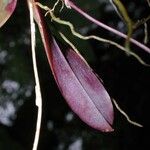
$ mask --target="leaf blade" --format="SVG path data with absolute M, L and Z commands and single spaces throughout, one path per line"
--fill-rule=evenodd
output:
M 1 0 L 0 3 L 0 27 L 2 27 L 6 22 L 12 14 L 13 13 L 16 6 L 17 0 Z
M 113 131 L 113 130 L 109 123 L 103 116 L 99 110 L 97 108 L 93 102 L 93 101 L 85 89 L 75 73 L 74 73 L 72 69 L 63 55 L 55 40 L 53 39 L 52 45 L 51 48 L 51 54 L 50 63 L 52 71 L 54 75 L 55 79 L 62 94 L 67 102 L 71 108 L 80 118 L 82 120 L 88 124 L 90 126 L 96 129 L 100 130 L 104 132 L 108 132 Z M 78 72 L 80 72 L 81 68 L 80 67 Z
M 106 120 L 112 125 L 113 121 L 113 107 L 111 102 L 110 97 L 102 84 L 98 78 L 98 77 L 93 71 L 84 59 L 78 52 L 78 54 L 74 51 L 73 50 L 69 50 L 68 52 L 67 50 L 67 59 L 73 71 L 76 75 L 78 79 L 84 88 L 87 93 L 94 103 L 99 111 L 100 111 Z
M 38 25 L 41 35 L 43 43 L 49 63 L 53 74 L 57 84 L 62 94 L 67 102 L 71 108 L 81 119 L 82 120 L 90 126 L 94 128 L 102 131 L 107 132 L 113 131 L 113 130 L 109 122 L 106 120 L 95 106 L 88 95 L 75 74 L 72 69 L 67 60 L 62 53 L 56 42 L 52 37 L 49 31 L 43 16 L 40 10 L 36 5 L 34 8 L 35 15 L 35 19 Z

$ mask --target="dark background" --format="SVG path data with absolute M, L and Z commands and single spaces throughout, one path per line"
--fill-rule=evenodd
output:
M 124 117 L 115 108 L 115 118 L 113 127 L 116 130 L 112 133 L 103 133 L 95 130 L 89 127 L 78 118 L 71 110 L 61 95 L 52 76 L 39 34 L 37 29 L 37 53 L 38 67 L 41 85 L 43 100 L 43 108 L 42 125 L 39 146 L 38 150 L 126 150 L 135 149 L 146 150 L 150 145 L 149 138 L 150 126 L 149 120 L 150 80 L 150 68 L 142 65 L 134 58 L 125 54 L 125 53 L 113 46 L 92 40 L 88 41 L 83 41 L 71 36 L 68 30 L 57 24 L 54 25 L 63 31 L 65 31 L 89 63 L 90 65 L 101 78 L 104 82 L 104 85 L 112 98 L 114 98 L 125 112 L 134 120 L 144 125 L 144 128 L 138 128 L 128 123 Z M 17 7 L 13 15 L 5 25 L 0 29 L 0 150 L 31 150 L 33 142 L 36 122 L 37 109 L 35 105 L 34 80 L 32 65 L 30 43 L 30 35 L 29 14 L 26 1 L 18 1 Z M 76 0 L 76 4 L 94 17 L 111 26 L 123 32 L 126 32 L 126 26 L 118 16 L 110 4 L 108 0 L 86 0 L 82 1 Z M 124 40 L 109 32 L 89 22 L 81 16 L 72 10 L 65 10 L 59 14 L 63 18 L 72 22 L 78 31 L 83 34 L 93 34 L 110 39 L 112 39 L 123 45 Z M 128 1 L 122 0 L 128 11 L 131 17 L 135 21 L 149 15 L 150 11 L 146 0 L 136 0 Z M 131 48 L 143 59 L 150 64 L 149 58 L 149 54 L 131 44 Z M 142 42 L 144 37 L 143 30 L 143 25 L 134 32 L 133 37 Z M 47 18 L 50 28 L 55 24 L 50 23 L 49 18 Z M 148 21 L 148 28 L 150 24 Z M 150 41 L 147 45 L 150 45 Z

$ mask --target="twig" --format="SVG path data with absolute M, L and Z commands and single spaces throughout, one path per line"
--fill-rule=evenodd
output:
M 147 28 L 147 23 L 144 23 L 144 35 L 145 33 L 144 39 L 144 43 L 147 44 L 149 39 L 148 36 L 148 28 L 147 30 L 148 26 Z
M 33 65 L 35 80 L 36 85 L 35 86 L 36 101 L 36 105 L 38 108 L 37 120 L 36 129 L 34 140 L 33 146 L 32 150 L 37 150 L 38 145 L 39 141 L 40 130 L 41 126 L 42 110 L 42 98 L 41 93 L 39 80 L 38 73 L 37 65 L 36 60 L 36 55 L 35 48 L 36 44 L 35 37 L 35 26 L 33 16 L 33 6 L 31 1 L 29 0 L 28 1 L 29 8 L 30 14 L 30 18 L 31 34 L 31 39 L 32 55 Z
M 87 19 L 101 27 L 119 36 L 125 39 L 127 38 L 127 35 L 123 34 L 125 33 L 120 32 L 117 30 L 111 27 L 110 27 L 103 23 L 97 20 L 86 13 L 78 7 L 71 1 L 69 1 L 69 4 L 71 8 L 72 8 L 83 16 Z M 130 38 L 130 42 L 134 43 L 134 44 L 147 52 L 150 53 L 150 48 L 149 48 L 143 44 L 132 38 Z

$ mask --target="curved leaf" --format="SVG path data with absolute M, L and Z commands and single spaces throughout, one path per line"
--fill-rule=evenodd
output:
M 0 27 L 4 25 L 4 24 L 9 18 L 12 14 L 16 6 L 17 0 L 0 0 Z
M 86 62 L 80 55 L 81 54 L 76 53 L 72 50 L 69 50 L 66 55 L 66 57 L 64 56 L 56 42 L 51 36 L 44 20 L 44 16 L 41 13 L 39 8 L 35 6 L 34 7 L 35 19 L 39 27 L 40 32 L 47 56 L 49 63 L 55 79 L 60 90 L 62 94 L 73 111 L 86 123 L 90 126 L 94 128 L 102 131 L 107 132 L 113 131 L 111 125 L 113 122 L 113 109 L 112 104 L 110 100 L 110 98 L 107 92 L 97 77 L 93 72 Z
M 78 54 L 74 51 L 70 49 L 67 53 L 67 59 L 71 68 L 78 79 L 82 85 L 84 89 L 87 93 L 88 95 L 95 105 L 95 106 L 107 121 L 112 125 L 113 121 L 113 107 L 109 96 L 107 92 L 102 84 L 98 78 L 98 77 L 93 71 L 84 59 L 78 52 Z
M 103 86 L 92 71 L 91 69 L 79 54 L 75 53 L 73 50 L 69 50 L 67 56 L 67 61 L 66 59 L 63 55 L 57 44 L 55 40 L 53 38 L 53 41 L 51 45 L 51 56 L 49 61 L 50 61 L 51 68 L 54 75 L 55 79 L 62 94 L 73 111 L 85 122 L 90 126 L 96 129 L 106 132 L 113 131 L 112 127 L 110 125 L 113 121 L 113 109 L 112 104 L 110 100 L 110 98 Z

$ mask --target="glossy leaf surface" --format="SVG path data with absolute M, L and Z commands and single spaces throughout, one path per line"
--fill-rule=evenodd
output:
M 0 0 L 0 27 L 4 25 L 4 24 L 9 18 L 12 14 L 16 6 L 17 0 Z

